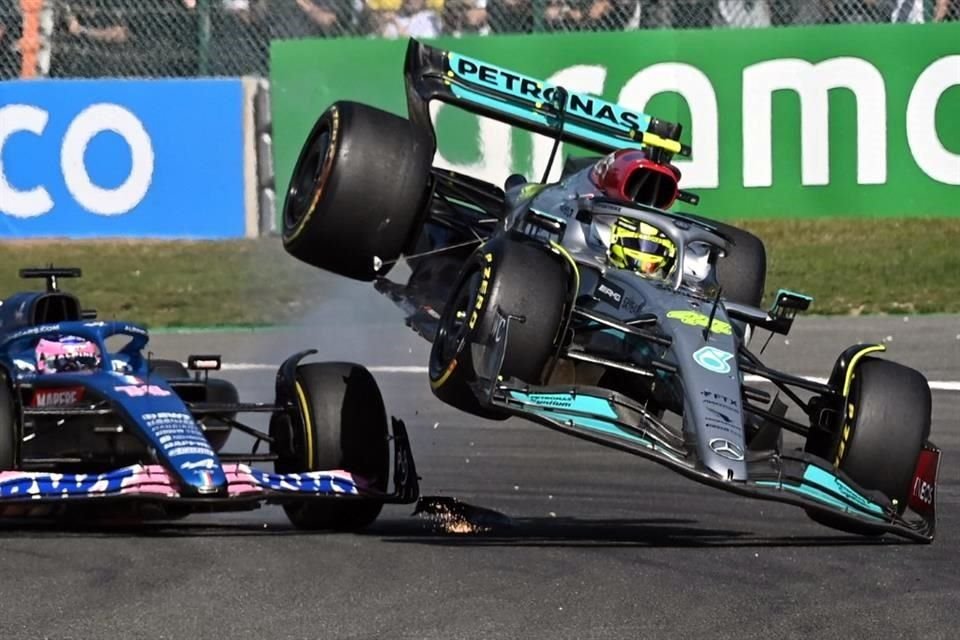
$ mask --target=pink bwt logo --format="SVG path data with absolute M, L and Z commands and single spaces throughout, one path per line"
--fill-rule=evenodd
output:
M 116 391 L 125 393 L 131 397 L 141 397 L 145 396 L 162 397 L 170 396 L 171 392 L 155 385 L 128 385 L 124 386 L 117 386 L 114 388 Z

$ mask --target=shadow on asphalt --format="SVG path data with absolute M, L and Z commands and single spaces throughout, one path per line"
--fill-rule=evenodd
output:
M 696 526 L 697 520 L 660 518 L 642 519 L 584 519 L 551 517 L 547 518 L 514 518 L 511 526 L 473 533 L 446 533 L 430 521 L 418 518 L 380 520 L 366 530 L 353 533 L 300 531 L 287 524 L 265 524 L 261 522 L 149 522 L 106 524 L 40 521 L 7 521 L 0 523 L 0 539 L 107 538 L 209 538 L 259 536 L 264 538 L 314 536 L 355 536 L 365 539 L 377 539 L 385 543 L 453 547 L 610 548 L 635 547 L 683 548 L 710 547 L 804 547 L 896 545 L 909 543 L 892 537 L 874 538 L 849 535 L 799 536 L 759 536 L 747 531 Z
M 698 521 L 687 519 L 584 519 L 551 517 L 514 519 L 512 526 L 479 533 L 465 534 L 452 534 L 437 530 L 430 522 L 400 521 L 378 523 L 361 535 L 381 537 L 385 542 L 460 547 L 532 547 L 561 548 L 672 547 L 806 547 L 899 545 L 905 542 L 891 538 L 872 538 L 848 535 L 802 536 L 758 536 L 750 532 L 730 529 L 718 529 L 694 526 Z

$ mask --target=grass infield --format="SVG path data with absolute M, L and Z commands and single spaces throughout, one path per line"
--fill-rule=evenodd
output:
M 219 242 L 102 241 L 6 241 L 0 244 L 0 296 L 42 285 L 18 280 L 17 271 L 22 266 L 79 266 L 85 271 L 82 280 L 64 282 L 63 287 L 76 293 L 86 307 L 97 308 L 103 318 L 117 317 L 142 322 L 154 327 L 203 326 L 258 326 L 290 323 L 322 299 L 322 278 L 311 268 L 286 255 L 277 239 Z M 768 251 L 768 294 L 782 287 L 814 295 L 813 313 L 830 314 L 960 312 L 960 219 L 894 220 L 828 220 L 750 221 L 742 224 L 765 241 Z

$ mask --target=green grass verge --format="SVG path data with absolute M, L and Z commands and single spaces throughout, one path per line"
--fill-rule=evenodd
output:
M 16 274 L 20 267 L 49 265 L 82 267 L 82 279 L 61 282 L 61 287 L 78 295 L 84 306 L 97 309 L 101 318 L 122 318 L 144 323 L 153 327 L 191 327 L 217 325 L 248 327 L 281 324 L 296 318 L 317 301 L 319 279 L 315 270 L 287 256 L 277 239 L 218 242 L 96 241 L 44 242 L 25 241 L 0 243 L 0 297 L 5 297 L 9 292 L 42 287 L 42 281 L 22 281 Z
M 84 278 L 64 285 L 79 295 L 85 306 L 97 308 L 103 318 L 120 317 L 166 327 L 225 325 L 246 327 L 283 324 L 293 321 L 321 300 L 323 280 L 316 271 L 285 255 L 277 239 L 221 242 L 137 242 L 133 241 L 7 242 L 0 245 L 0 296 L 37 285 L 18 280 L 17 268 L 48 264 L 83 267 Z M 960 312 L 960 219 L 930 220 L 845 220 L 749 221 L 743 225 L 764 239 L 769 251 L 768 292 L 784 287 L 815 296 L 812 312 L 830 314 Z
M 768 250 L 768 295 L 782 287 L 808 293 L 816 297 L 811 312 L 824 314 L 900 313 L 960 312 L 960 218 L 918 219 L 751 221 L 743 224 L 764 240 Z

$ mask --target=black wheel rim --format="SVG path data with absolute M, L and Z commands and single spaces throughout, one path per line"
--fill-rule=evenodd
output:
M 315 138 L 298 162 L 287 195 L 286 206 L 284 212 L 284 220 L 286 228 L 291 228 L 298 224 L 308 208 L 316 190 L 317 182 L 322 177 L 326 156 L 329 149 L 331 136 L 329 129 L 324 128 Z
M 470 315 L 473 311 L 482 280 L 481 273 L 476 271 L 463 281 L 456 294 L 445 310 L 438 329 L 436 340 L 440 362 L 436 363 L 443 368 L 456 357 L 461 350 L 471 331 L 469 324 Z

